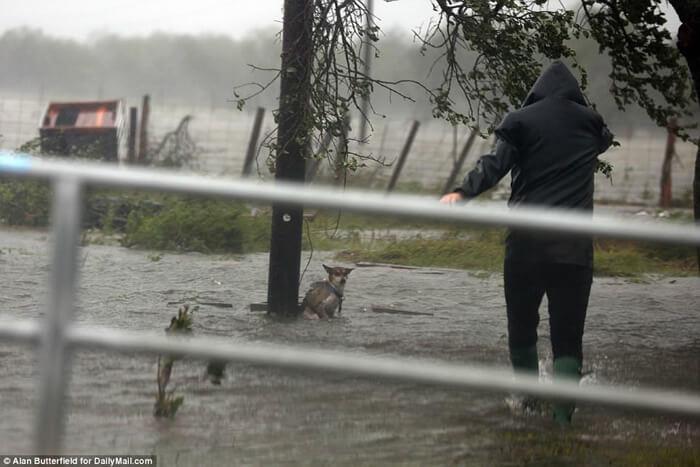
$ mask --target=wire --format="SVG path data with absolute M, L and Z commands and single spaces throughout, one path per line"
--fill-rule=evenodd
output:
M 310 227 L 308 219 L 304 218 L 304 222 L 306 227 L 307 239 L 309 243 L 310 254 L 307 262 L 304 268 L 300 277 L 298 287 L 300 288 L 304 276 L 308 268 L 313 257 L 313 251 L 314 253 L 312 241 L 310 233 Z

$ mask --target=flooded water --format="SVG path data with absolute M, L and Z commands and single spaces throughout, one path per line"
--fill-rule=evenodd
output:
M 566 463 L 573 454 L 555 449 L 549 459 L 534 458 L 523 440 L 537 444 L 561 435 L 546 416 L 513 415 L 504 402 L 505 394 L 436 389 L 403 384 L 386 384 L 355 378 L 298 373 L 241 365 L 228 366 L 222 386 L 213 386 L 203 378 L 205 363 L 187 360 L 175 363 L 171 385 L 185 401 L 174 420 L 159 420 L 151 416 L 156 390 L 154 357 L 82 351 L 75 355 L 71 378 L 65 451 L 69 453 L 157 454 L 160 465 L 266 465 L 293 464 L 382 465 L 397 463 L 411 465 L 508 465 Z M 278 323 L 249 310 L 249 304 L 266 300 L 267 255 L 234 256 L 156 253 L 94 244 L 81 249 L 81 276 L 77 322 L 139 331 L 163 329 L 177 310 L 176 302 L 217 302 L 233 305 L 229 308 L 202 305 L 193 317 L 196 336 L 225 336 L 236 342 L 272 342 L 382 355 L 412 356 L 469 363 L 507 365 L 506 324 L 501 275 L 465 271 L 358 267 L 350 276 L 341 318 L 325 322 Z M 584 341 L 586 384 L 621 384 L 700 391 L 700 279 L 648 277 L 641 280 L 595 278 Z M 700 420 L 620 411 L 581 404 L 568 435 L 588 453 L 583 457 L 595 465 L 604 462 L 611 451 L 617 453 L 643 445 L 700 451 Z M 47 234 L 42 232 L 0 229 L 1 318 L 36 318 L 43 315 L 48 269 Z M 36 395 L 35 353 L 27 347 L 0 344 L 0 453 L 22 453 L 31 451 Z M 301 288 L 322 277 L 321 262 L 332 263 L 331 254 L 315 252 Z M 540 333 L 540 360 L 548 374 L 552 365 L 545 318 Z M 424 315 L 377 314 L 371 311 L 372 305 L 428 313 Z

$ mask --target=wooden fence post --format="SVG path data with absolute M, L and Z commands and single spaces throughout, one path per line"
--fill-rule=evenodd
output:
M 322 159 L 322 155 L 326 152 L 332 140 L 332 134 L 329 132 L 324 135 L 324 136 L 320 146 L 319 147 L 314 158 L 310 159 L 306 167 L 306 174 L 305 179 L 308 184 L 315 178 Z
M 260 106 L 257 110 L 254 121 L 253 127 L 246 154 L 244 164 L 242 171 L 242 177 L 247 177 L 250 175 L 257 150 L 258 142 L 265 113 L 265 109 Z
M 136 145 L 137 139 L 138 117 L 138 108 L 134 106 L 130 107 L 129 120 L 129 127 L 127 143 L 128 147 L 127 156 L 127 163 L 131 165 L 135 163 L 136 159 Z
M 675 152 L 675 145 L 677 125 L 677 119 L 672 117 L 668 120 L 667 127 L 667 138 L 664 158 L 661 171 L 660 190 L 659 206 L 663 208 L 670 208 L 672 201 L 672 163 Z
M 420 124 L 419 122 L 414 120 L 413 122 L 407 139 L 400 155 L 396 166 L 386 190 L 388 194 L 393 191 L 398 180 L 403 167 L 411 148 Z
M 478 133 L 478 129 L 474 129 L 471 133 L 463 148 L 458 160 L 456 160 L 449 177 L 443 189 L 442 194 L 445 194 L 451 191 L 454 187 L 455 180 L 462 169 L 463 165 L 470 150 L 475 140 Z
M 139 144 L 138 163 L 145 164 L 148 156 L 148 126 L 150 115 L 150 95 L 147 94 L 143 96 L 142 105 L 139 138 Z

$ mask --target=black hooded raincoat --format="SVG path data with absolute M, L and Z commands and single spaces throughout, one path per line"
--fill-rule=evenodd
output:
M 562 62 L 556 61 L 544 70 L 531 89 L 521 108 L 508 114 L 495 131 L 497 141 L 494 153 L 480 157 L 476 167 L 465 178 L 461 187 L 457 189 L 467 199 L 474 197 L 494 186 L 510 171 L 512 178 L 509 206 L 534 205 L 593 211 L 594 174 L 598 156 L 610 146 L 612 138 L 600 115 L 588 107 L 576 79 Z M 514 231 L 509 233 L 506 245 L 506 259 L 514 261 L 559 263 L 592 266 L 593 252 L 591 239 L 578 237 L 570 238 L 548 234 Z

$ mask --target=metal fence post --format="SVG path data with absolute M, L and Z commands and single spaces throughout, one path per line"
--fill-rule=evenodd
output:
M 75 303 L 75 288 L 78 268 L 77 259 L 81 217 L 81 183 L 78 178 L 68 177 L 60 177 L 54 183 L 54 191 L 52 213 L 52 235 L 53 239 L 52 268 L 50 273 L 48 301 L 39 351 L 39 377 L 38 412 L 36 416 L 36 452 L 42 454 L 56 454 L 60 452 L 64 420 L 64 400 L 70 372 L 68 343 L 65 338 L 65 332 L 71 320 Z

